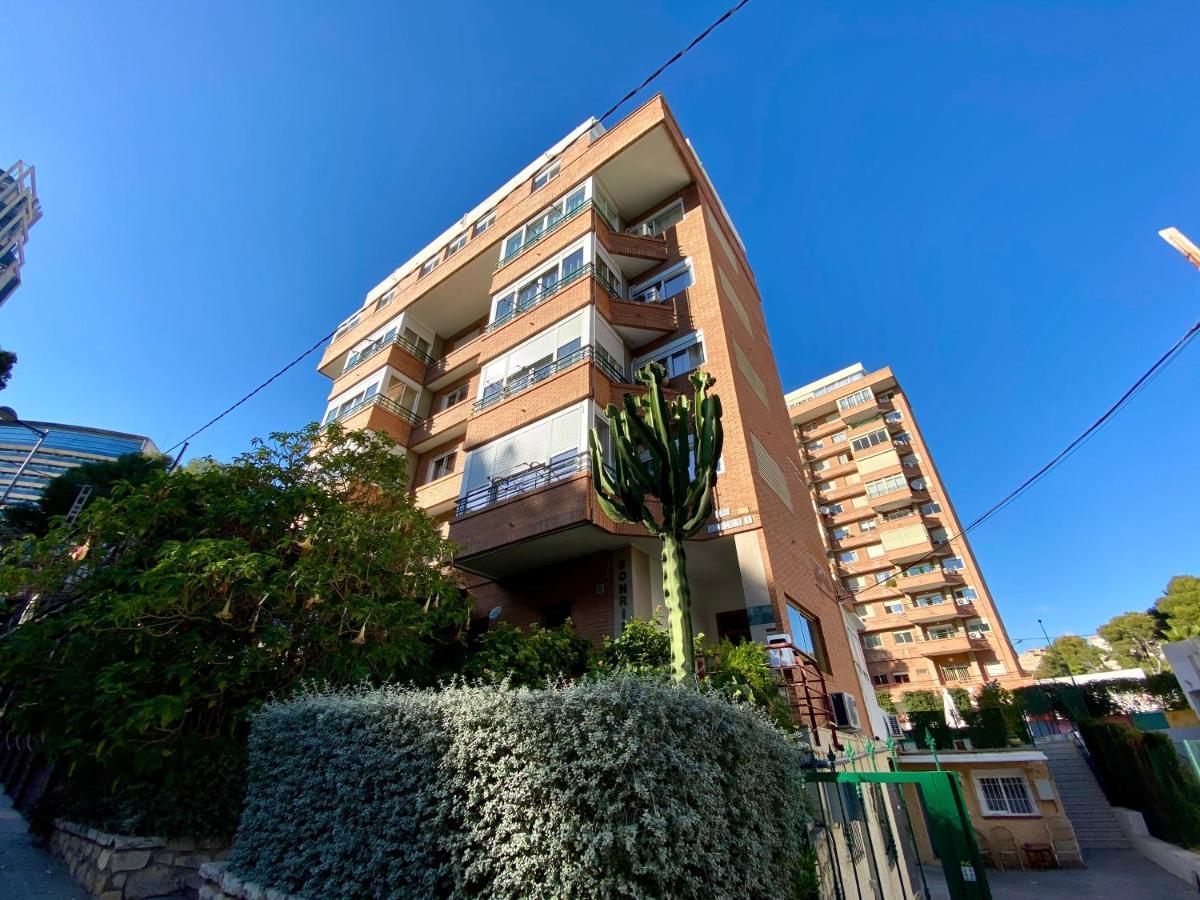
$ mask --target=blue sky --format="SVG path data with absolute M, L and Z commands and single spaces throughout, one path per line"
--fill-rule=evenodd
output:
M 27 416 L 146 433 L 167 447 L 331 329 L 379 280 L 568 130 L 612 104 L 731 2 L 613 1 L 605 5 L 454 3 L 421 4 L 215 3 L 3 3 L 6 86 L 0 159 L 35 162 L 45 214 L 29 245 L 25 284 L 0 312 L 0 344 L 21 356 L 4 401 Z M 852 362 L 893 366 L 910 394 L 962 519 L 972 519 L 1043 463 L 1095 417 L 1200 315 L 1200 277 L 1155 235 L 1171 223 L 1200 239 L 1200 125 L 1193 88 L 1200 77 L 1200 3 L 843 4 L 754 1 L 658 82 L 697 148 L 750 248 L 785 386 L 794 386 Z M 1035 490 L 974 533 L 974 546 L 1014 639 L 1035 638 L 1040 615 L 1052 634 L 1091 631 L 1113 614 L 1150 605 L 1171 574 L 1200 571 L 1195 506 L 1200 480 L 1199 347 L 1192 347 L 1127 411 Z M 328 384 L 306 363 L 192 444 L 192 453 L 229 457 L 259 433 L 296 427 L 320 414 Z

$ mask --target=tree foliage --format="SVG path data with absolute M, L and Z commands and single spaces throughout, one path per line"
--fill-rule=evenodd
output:
M 1159 624 L 1154 617 L 1144 612 L 1127 612 L 1116 616 L 1098 628 L 1098 634 L 1111 646 L 1111 658 L 1122 668 L 1142 668 L 1151 673 L 1161 672 L 1164 666 L 1164 659 L 1160 646 Z
M 17 355 L 11 351 L 7 351 L 0 348 L 0 391 L 6 387 L 11 376 L 12 370 L 18 360 Z
M 774 673 L 767 664 L 765 651 L 762 645 L 749 641 L 735 644 L 726 639 L 720 642 L 709 654 L 709 662 L 705 685 L 721 692 L 738 702 L 744 702 L 759 707 L 783 730 L 790 731 L 795 729 L 787 699 Z
M 1200 636 L 1200 577 L 1188 575 L 1182 575 L 1171 578 L 1162 596 L 1156 602 L 1155 607 L 1165 618 L 1167 640 L 1177 641 Z
M 1074 635 L 1067 635 L 1055 639 L 1047 649 L 1040 661 L 1035 673 L 1037 678 L 1049 678 L 1083 674 L 1103 670 L 1105 666 L 1104 654 L 1100 649 L 1087 643 L 1084 638 Z
M 43 738 L 48 753 L 93 789 L 133 783 L 180 789 L 187 776 L 239 768 L 249 714 L 271 696 L 285 696 L 302 680 L 334 685 L 395 679 L 427 684 L 437 677 L 440 649 L 456 640 L 469 615 L 468 602 L 442 568 L 451 550 L 406 491 L 405 462 L 386 437 L 312 426 L 302 433 L 274 434 L 231 463 L 197 470 L 152 471 L 141 485 L 125 485 L 87 506 L 71 530 L 60 521 L 42 538 L 10 546 L 0 565 L 0 592 L 37 591 L 36 616 L 0 640 L 0 682 L 16 689 L 7 716 L 13 729 Z
M 467 657 L 461 672 L 469 679 L 495 682 L 506 681 L 515 686 L 528 687 L 545 686 L 560 678 L 577 676 L 583 673 L 588 663 L 590 645 L 587 640 L 576 634 L 569 618 L 563 625 L 553 628 L 544 628 L 535 624 L 526 631 L 506 623 L 499 623 L 480 637 L 477 645 Z
M 902 694 L 901 703 L 905 712 L 909 713 L 931 711 L 939 711 L 943 709 L 943 702 L 940 696 L 935 692 L 926 690 L 911 690 Z
M 633 618 L 626 622 L 620 634 L 615 637 L 606 637 L 594 662 L 594 668 L 601 672 L 620 672 L 645 675 L 665 673 L 670 665 L 670 638 L 665 629 L 655 621 Z
M 169 466 L 170 458 L 161 455 L 149 456 L 139 453 L 130 453 L 111 460 L 89 462 L 68 470 L 50 481 L 37 504 L 10 507 L 3 512 L 5 522 L 12 531 L 43 536 L 49 531 L 53 517 L 67 515 L 85 484 L 93 488 L 88 503 L 110 496 L 118 484 L 140 485 Z

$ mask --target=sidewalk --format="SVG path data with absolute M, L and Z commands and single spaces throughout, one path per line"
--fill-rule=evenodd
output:
M 86 894 L 72 882 L 64 864 L 47 852 L 33 846 L 24 818 L 13 808 L 7 795 L 0 793 L 0 897 L 16 900 L 84 900 Z
M 1124 900 L 1183 898 L 1196 898 L 1198 892 L 1132 850 L 1084 850 L 1089 868 L 1036 871 L 1007 870 L 1002 872 L 988 869 L 988 878 L 993 900 L 1054 900 L 1070 898 L 1120 898 Z M 940 867 L 926 865 L 925 870 L 933 900 L 950 900 Z

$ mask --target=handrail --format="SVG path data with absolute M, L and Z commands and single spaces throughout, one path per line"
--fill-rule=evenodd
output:
M 485 326 L 482 333 L 488 334 L 545 302 L 569 285 L 586 276 L 591 277 L 612 299 L 626 303 L 633 303 L 644 306 L 666 306 L 671 300 L 643 301 L 634 301 L 621 296 L 620 292 L 595 271 L 594 263 L 588 262 L 553 284 L 533 295 L 524 302 L 519 304 L 515 302 L 511 310 Z
M 568 211 L 560 218 L 533 237 L 527 239 L 519 246 L 509 254 L 501 257 L 497 266 L 497 270 L 501 268 L 521 254 L 527 249 L 540 241 L 546 236 L 561 228 L 563 224 L 579 215 L 583 210 L 593 208 L 593 200 L 589 198 L 572 210 Z M 557 204 L 551 204 L 541 212 L 535 219 L 543 215 Z M 521 228 L 528 226 L 527 221 Z
M 399 346 L 419 361 L 427 366 L 432 365 L 435 361 L 431 355 L 417 347 L 413 342 L 397 333 L 390 341 L 385 342 L 380 340 L 368 346 L 353 363 L 345 366 L 339 376 L 344 374 L 356 368 L 362 363 L 371 358 L 392 345 Z
M 573 457 L 553 464 L 547 463 L 531 464 L 522 470 L 492 481 L 461 496 L 456 505 L 455 517 L 464 515 L 526 493 L 586 469 L 590 463 L 588 453 L 580 453 Z
M 478 413 L 490 406 L 521 393 L 552 375 L 564 370 L 583 360 L 592 360 L 594 365 L 611 380 L 618 384 L 627 382 L 626 377 L 607 359 L 596 354 L 594 345 L 585 345 L 562 357 L 530 370 L 492 394 L 483 396 L 473 403 L 472 412 Z
M 381 394 L 376 394 L 342 413 L 325 423 L 325 427 L 348 418 L 372 405 L 379 405 L 406 421 L 418 427 L 424 420 L 413 412 L 391 398 Z

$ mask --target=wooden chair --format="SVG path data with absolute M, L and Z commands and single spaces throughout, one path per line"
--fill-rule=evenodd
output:
M 1069 821 L 1063 816 L 1052 816 L 1047 818 L 1046 822 L 1055 863 L 1059 868 L 1063 867 L 1064 861 L 1080 867 L 1086 867 L 1086 863 L 1083 857 L 1073 828 Z
M 1006 857 L 1011 856 L 1018 868 L 1024 870 L 1025 866 L 1014 837 L 1010 830 L 1001 826 L 996 826 L 991 829 L 991 841 L 996 853 L 1002 871 Z

